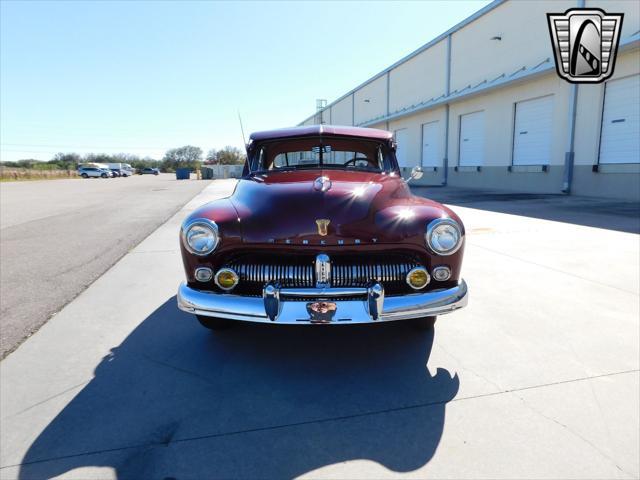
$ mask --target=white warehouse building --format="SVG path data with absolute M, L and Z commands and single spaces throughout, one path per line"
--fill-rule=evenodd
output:
M 569 193 L 640 201 L 640 2 L 633 0 L 574 0 L 570 1 L 496 0 L 462 22 L 352 90 L 303 121 L 300 125 L 322 124 L 351 125 L 385 129 L 395 132 L 398 161 L 405 171 L 420 164 L 426 173 L 416 184 L 519 191 L 533 193 Z M 546 15 L 579 7 L 604 9 L 607 13 L 624 13 L 614 75 L 603 83 L 574 85 L 560 78 L 556 71 Z

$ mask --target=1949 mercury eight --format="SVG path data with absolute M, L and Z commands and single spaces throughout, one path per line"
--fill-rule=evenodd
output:
M 238 320 L 279 324 L 350 324 L 405 320 L 430 329 L 437 315 L 451 312 L 467 304 L 467 285 L 460 277 L 465 237 L 463 224 L 455 213 L 441 204 L 413 195 L 400 175 L 392 134 L 386 131 L 363 128 L 319 125 L 260 132 L 251 135 L 243 175 L 231 196 L 206 204 L 191 214 L 181 226 L 180 243 L 187 281 L 180 285 L 177 297 L 179 309 L 195 314 L 204 326 L 213 329 L 226 327 Z M 411 177 L 421 177 L 422 170 L 415 167 Z

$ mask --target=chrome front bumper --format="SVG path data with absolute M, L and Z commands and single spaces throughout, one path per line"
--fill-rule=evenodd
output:
M 281 288 L 271 283 L 265 287 L 262 298 L 202 291 L 191 288 L 184 283 L 180 285 L 177 296 L 178 307 L 182 310 L 194 314 L 234 320 L 282 324 L 341 324 L 372 323 L 416 318 L 446 314 L 466 306 L 468 301 L 468 292 L 466 283 L 462 279 L 459 284 L 453 288 L 384 298 L 384 293 L 374 284 L 368 288 Z

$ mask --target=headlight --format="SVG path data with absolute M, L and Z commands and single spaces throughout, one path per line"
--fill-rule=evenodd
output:
M 182 226 L 182 240 L 185 247 L 190 253 L 201 256 L 207 255 L 213 251 L 218 246 L 219 240 L 218 228 L 215 222 L 205 219 L 195 219 Z
M 454 220 L 447 218 L 442 218 L 431 221 L 427 226 L 426 239 L 427 246 L 435 253 L 439 255 L 450 255 L 456 252 L 460 247 L 462 243 L 462 235 L 460 227 Z

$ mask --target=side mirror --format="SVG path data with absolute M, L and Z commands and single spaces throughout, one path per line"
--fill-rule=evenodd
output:
M 416 166 L 412 168 L 411 173 L 408 179 L 406 179 L 406 183 L 410 182 L 410 181 L 415 179 L 417 180 L 423 177 L 423 171 L 422 167 L 418 166 Z

